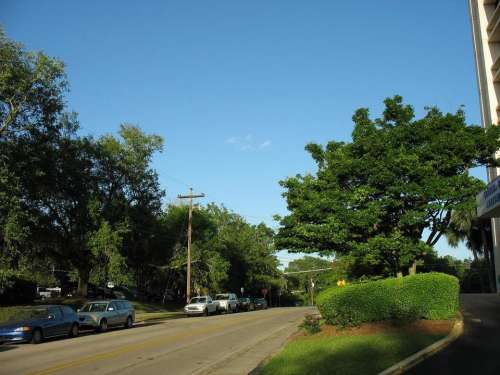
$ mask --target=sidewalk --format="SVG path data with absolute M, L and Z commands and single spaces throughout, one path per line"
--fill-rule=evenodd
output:
M 464 334 L 447 348 L 426 360 L 407 372 L 407 374 L 420 374 L 427 375 L 438 374 L 442 375 L 451 374 L 464 374 L 469 375 L 478 373 L 482 375 L 493 374 L 500 375 L 500 295 L 494 294 L 464 294 L 460 296 L 461 308 L 464 319 Z

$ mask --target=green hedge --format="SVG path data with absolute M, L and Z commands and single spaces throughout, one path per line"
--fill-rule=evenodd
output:
M 440 273 L 426 273 L 398 278 L 392 278 L 370 282 L 349 285 L 345 287 L 334 287 L 326 290 L 319 294 L 317 300 L 317 306 L 326 322 L 330 324 L 344 326 L 355 326 L 365 322 L 389 320 L 411 321 L 420 318 L 432 320 L 449 319 L 455 315 L 458 310 L 459 281 L 456 277 Z

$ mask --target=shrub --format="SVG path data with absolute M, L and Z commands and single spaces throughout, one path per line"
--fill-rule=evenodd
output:
M 459 286 L 458 279 L 453 276 L 439 273 L 428 273 L 396 278 L 392 278 L 376 281 L 357 284 L 352 284 L 342 288 L 334 287 L 322 292 L 317 299 L 317 305 L 323 317 L 327 323 L 342 326 L 356 326 L 366 322 L 392 320 L 407 322 L 421 318 L 435 320 L 452 318 L 458 310 L 458 300 Z
M 319 316 L 309 314 L 307 315 L 306 315 L 303 322 L 300 326 L 300 328 L 304 329 L 307 333 L 312 334 L 314 334 L 320 332 L 321 328 L 320 327 L 320 320 Z

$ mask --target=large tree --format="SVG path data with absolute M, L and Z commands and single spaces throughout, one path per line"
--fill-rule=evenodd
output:
M 52 183 L 50 176 L 55 164 L 53 159 L 55 146 L 63 135 L 74 130 L 74 115 L 64 113 L 64 94 L 67 88 L 67 83 L 62 62 L 47 56 L 41 52 L 33 53 L 25 50 L 23 46 L 7 38 L 0 27 L 0 272 L 22 269 L 21 264 L 29 265 L 34 255 L 42 250 L 40 244 L 32 240 L 34 235 L 30 230 L 41 220 L 36 214 L 36 207 L 30 197 L 48 189 Z
M 351 143 L 331 141 L 324 147 L 314 143 L 306 145 L 306 149 L 317 163 L 318 171 L 313 175 L 299 175 L 281 181 L 290 214 L 280 218 L 281 226 L 277 238 L 277 247 L 294 252 L 318 252 L 325 255 L 354 254 L 373 274 L 398 273 L 408 266 L 413 273 L 416 260 L 423 258 L 449 228 L 452 211 L 474 207 L 476 195 L 485 185 L 468 173 L 471 168 L 494 164 L 493 154 L 500 146 L 500 128 L 492 127 L 485 131 L 480 127 L 467 125 L 462 108 L 455 113 L 443 113 L 436 108 L 427 108 L 424 116 L 416 120 L 413 108 L 404 104 L 400 96 L 386 99 L 382 118 L 371 119 L 367 108 L 358 109 L 353 116 L 354 126 Z

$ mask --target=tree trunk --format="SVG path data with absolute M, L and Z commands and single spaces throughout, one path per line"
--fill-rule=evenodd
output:
M 488 231 L 483 227 L 481 231 L 482 235 L 484 252 L 488 267 L 488 272 L 489 288 L 491 293 L 496 292 L 496 284 L 494 268 L 494 264 L 493 243 L 491 235 L 491 231 Z
M 416 275 L 417 267 L 417 263 L 415 259 L 412 264 L 408 269 L 408 274 L 411 275 Z
M 476 266 L 479 273 L 479 277 L 480 287 L 482 294 L 485 290 L 484 281 L 483 282 L 482 272 L 482 268 L 478 254 L 478 253 L 477 249 L 473 248 L 471 250 L 473 254 L 474 262 Z
M 89 274 L 89 270 L 87 269 L 78 269 L 78 282 L 77 295 L 83 297 L 87 297 L 88 290 Z

